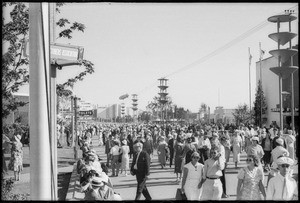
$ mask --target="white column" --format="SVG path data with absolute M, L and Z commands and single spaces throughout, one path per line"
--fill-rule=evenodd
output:
M 49 71 L 49 33 L 47 28 L 48 26 L 49 20 L 47 20 L 48 14 L 48 3 L 30 3 L 29 6 L 29 57 L 30 61 L 29 65 L 30 77 L 30 86 L 29 90 L 30 96 L 29 112 L 30 118 L 30 196 L 31 200 L 51 200 L 51 164 L 49 130 L 50 124 L 47 99 L 47 92 L 49 92 L 49 83 L 46 85 L 49 80 L 49 76 L 45 74 Z M 43 30 L 42 25 L 44 25 L 44 33 Z

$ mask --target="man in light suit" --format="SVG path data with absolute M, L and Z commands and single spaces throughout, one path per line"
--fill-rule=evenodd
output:
M 150 172 L 150 157 L 148 153 L 142 150 L 143 148 L 143 144 L 139 142 L 134 145 L 136 153 L 135 153 L 133 157 L 133 161 L 131 167 L 131 173 L 132 175 L 136 175 L 137 183 L 137 190 L 135 200 L 139 200 L 141 196 L 141 194 L 143 194 L 147 201 L 152 199 L 147 189 L 146 184 L 147 177 L 149 176 Z

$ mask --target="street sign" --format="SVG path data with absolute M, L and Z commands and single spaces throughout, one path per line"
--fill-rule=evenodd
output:
M 57 44 L 51 44 L 51 48 L 50 46 L 51 52 L 50 50 L 51 55 L 51 59 L 69 60 L 71 61 L 82 60 L 83 58 L 83 47 L 75 46 L 71 45 Z
M 91 110 L 89 111 L 79 111 L 79 115 L 81 116 L 88 115 L 93 115 L 93 111 Z
M 50 45 L 51 63 L 60 66 L 62 66 L 79 65 L 80 63 L 83 59 L 84 48 L 83 47 L 66 44 L 59 44 L 55 43 Z M 24 44 L 24 55 L 25 57 L 29 57 L 29 40 L 26 40 Z
M 280 112 L 280 108 L 272 108 L 271 111 L 274 112 Z M 291 112 L 291 109 L 289 108 L 283 108 L 282 111 L 285 112 Z M 299 111 L 299 108 L 294 108 L 296 113 L 297 112 Z

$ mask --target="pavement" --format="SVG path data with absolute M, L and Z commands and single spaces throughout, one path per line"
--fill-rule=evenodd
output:
M 177 188 L 180 188 L 180 183 L 176 183 L 176 175 L 174 172 L 174 164 L 171 168 L 167 165 L 163 170 L 159 165 L 156 151 L 154 151 L 154 155 L 152 157 L 152 162 L 150 168 L 150 175 L 147 181 L 147 186 L 153 200 L 175 200 L 176 192 Z M 136 192 L 136 188 L 137 184 L 135 176 L 129 175 L 125 176 L 124 172 L 117 177 L 110 177 L 113 184 L 115 192 L 119 193 L 123 200 L 134 200 Z M 232 161 L 232 154 L 226 170 L 226 183 L 227 193 L 231 197 L 222 199 L 228 201 L 236 200 L 237 173 L 241 168 L 246 166 L 246 155 L 244 151 L 241 155 L 241 161 L 238 165 L 238 169 L 235 169 L 234 164 Z M 73 165 L 75 162 L 73 154 L 73 149 L 68 147 L 61 148 L 58 148 L 58 174 L 62 175 L 66 173 L 71 173 L 73 170 Z M 30 186 L 29 182 L 30 180 L 29 151 L 29 147 L 24 146 L 24 169 L 22 172 L 21 180 L 16 182 L 13 193 L 30 193 Z M 102 160 L 102 161 L 106 161 L 106 155 L 104 152 L 104 146 L 98 146 L 98 141 L 96 137 L 93 138 L 93 147 Z M 294 168 L 294 174 L 298 174 L 298 164 Z M 264 185 L 266 186 L 266 184 L 268 173 L 265 173 Z M 77 198 L 84 198 L 83 194 L 77 194 Z M 13 177 L 13 172 L 9 171 L 8 177 Z M 145 199 L 142 194 L 141 200 Z M 7 153 L 5 157 L 10 157 Z M 67 197 L 65 193 L 62 197 Z M 107 175 L 111 176 L 111 172 Z M 61 189 L 59 185 L 57 189 Z M 59 200 L 65 200 L 64 198 Z

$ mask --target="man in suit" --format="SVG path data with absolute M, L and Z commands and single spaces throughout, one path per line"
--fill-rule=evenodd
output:
M 152 199 L 147 189 L 146 184 L 147 177 L 149 176 L 150 172 L 150 157 L 148 153 L 142 150 L 143 148 L 143 144 L 139 142 L 134 145 L 136 153 L 135 153 L 133 157 L 133 161 L 131 167 L 131 173 L 132 175 L 136 175 L 137 183 L 137 190 L 135 200 L 139 200 L 141 196 L 141 194 L 143 194 L 147 201 Z

